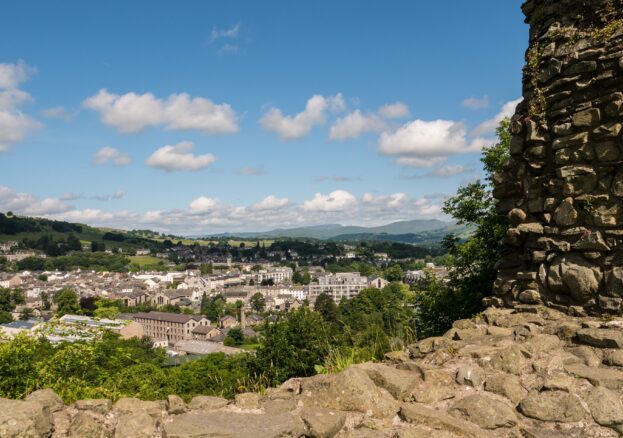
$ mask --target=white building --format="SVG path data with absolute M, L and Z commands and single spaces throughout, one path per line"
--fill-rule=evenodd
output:
M 368 287 L 368 278 L 357 272 L 350 272 L 348 273 L 343 273 L 329 274 L 318 277 L 318 284 L 309 284 L 308 296 L 311 303 L 314 303 L 316 299 L 321 293 L 325 293 L 333 298 L 337 304 L 343 298 L 349 299 L 359 294 L 364 289 Z
M 274 284 L 278 284 L 291 279 L 293 274 L 293 270 L 289 267 L 279 267 L 275 268 L 271 268 L 259 271 L 253 274 L 252 273 L 252 278 L 256 284 L 260 284 L 264 281 L 272 280 Z

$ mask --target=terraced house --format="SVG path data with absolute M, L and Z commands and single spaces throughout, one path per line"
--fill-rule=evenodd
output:
M 205 316 L 188 315 L 153 311 L 145 313 L 138 313 L 134 315 L 133 319 L 143 326 L 144 334 L 154 340 L 165 340 L 169 343 L 174 343 L 181 340 L 187 340 L 194 339 L 193 329 L 200 326 L 209 326 L 210 322 Z

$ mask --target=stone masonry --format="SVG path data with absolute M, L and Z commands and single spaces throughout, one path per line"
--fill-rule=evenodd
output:
M 544 304 L 575 315 L 622 314 L 623 307 L 623 0 L 529 0 L 522 7 L 530 27 L 530 42 L 524 71 L 523 98 L 511 120 L 512 141 L 510 161 L 505 171 L 495 177 L 494 197 L 498 199 L 500 212 L 508 215 L 510 226 L 505 241 L 506 253 L 498 265 L 499 274 L 494 286 L 494 296 L 484 304 L 511 307 L 519 303 Z

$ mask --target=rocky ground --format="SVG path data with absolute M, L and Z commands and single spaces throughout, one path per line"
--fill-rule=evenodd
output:
M 135 399 L 122 399 L 113 404 L 108 400 L 83 400 L 66 407 L 50 389 L 33 392 L 23 401 L 0 399 L 0 437 L 153 437 L 181 438 L 200 437 L 393 437 L 406 438 L 497 437 L 564 438 L 583 437 L 618 437 L 623 431 L 623 319 L 573 318 L 550 308 L 525 305 L 512 310 L 491 308 L 475 319 L 456 321 L 452 329 L 443 336 L 422 340 L 403 351 L 387 354 L 387 362 L 356 365 L 339 374 L 293 379 L 261 395 L 252 393 L 240 394 L 233 401 L 200 395 L 188 403 L 173 395 L 164 401 L 142 401 Z

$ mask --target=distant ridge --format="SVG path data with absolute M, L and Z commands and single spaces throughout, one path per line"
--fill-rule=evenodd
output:
M 415 242 L 421 240 L 416 237 L 423 234 L 444 235 L 449 233 L 462 234 L 465 230 L 463 226 L 458 228 L 456 224 L 435 219 L 423 220 L 416 220 L 395 222 L 385 225 L 373 227 L 353 226 L 346 226 L 338 224 L 329 224 L 292 228 L 283 228 L 260 232 L 220 233 L 208 237 L 231 237 L 272 239 L 273 238 L 308 238 L 324 240 L 334 239 L 339 240 L 376 240 L 411 241 Z

